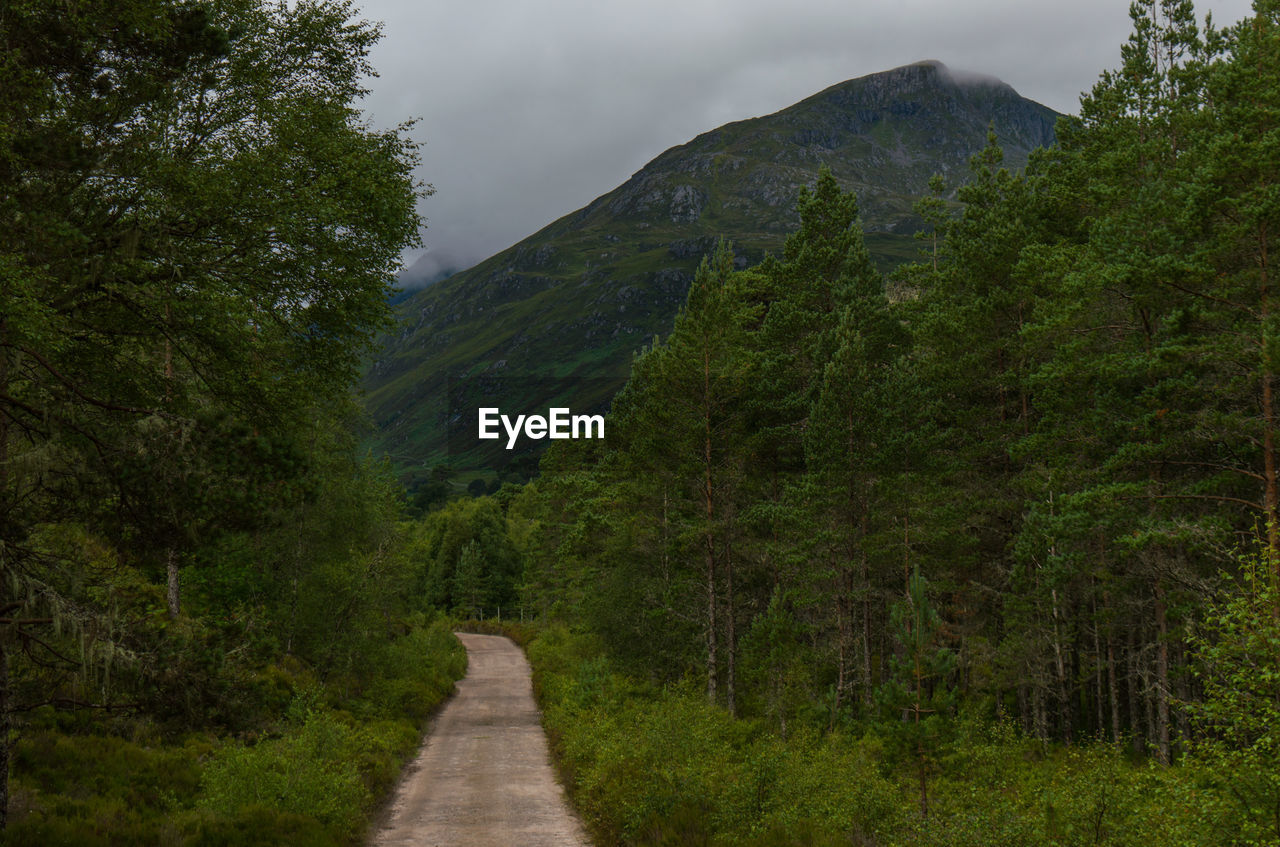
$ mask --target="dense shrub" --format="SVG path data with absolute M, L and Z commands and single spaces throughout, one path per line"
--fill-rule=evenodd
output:
M 848 838 L 875 834 L 891 823 L 898 811 L 897 789 L 878 773 L 875 756 L 877 741 L 848 737 L 802 735 L 785 742 L 758 721 L 737 720 L 713 705 L 691 684 L 659 688 L 639 684 L 613 671 L 600 655 L 591 656 L 591 641 L 553 627 L 533 641 L 529 648 L 546 720 L 578 810 L 601 843 L 631 845 L 777 843 L 822 843 L 823 833 Z M 809 842 L 770 841 L 781 833 L 808 833 Z
M 140 719 L 122 719 L 110 724 L 49 712 L 36 716 L 33 729 L 18 740 L 13 753 L 14 793 L 4 844 L 18 847 L 56 845 L 130 847 L 140 844 L 329 847 L 356 842 L 374 805 L 396 782 L 402 765 L 418 746 L 427 716 L 446 698 L 465 669 L 466 657 L 445 619 L 426 625 L 420 619 L 370 653 L 360 672 L 320 685 L 314 675 L 288 665 L 271 666 L 257 673 L 280 693 L 289 692 L 293 703 L 275 722 L 238 740 L 218 740 L 211 734 L 190 734 L 184 739 L 162 739 L 155 726 Z M 103 734 L 106 725 L 118 734 Z
M 359 826 L 363 811 L 370 798 L 354 761 L 362 740 L 359 734 L 324 711 L 308 711 L 303 722 L 282 737 L 250 746 L 231 745 L 222 749 L 204 769 L 202 806 L 227 817 L 233 817 L 243 808 L 255 806 L 316 818 L 328 829 L 343 836 L 351 836 Z
M 661 687 L 638 683 L 614 671 L 596 639 L 555 626 L 546 628 L 528 647 L 538 693 L 560 768 L 579 812 L 602 845 L 823 845 L 997 847 L 1008 845 L 1111 845 L 1118 847 L 1267 844 L 1246 835 L 1234 800 L 1219 787 L 1223 780 L 1204 760 L 1188 758 L 1174 766 L 1128 759 L 1120 749 L 1106 744 L 1057 747 L 1029 738 L 1011 723 L 966 716 L 952 720 L 930 784 L 929 816 L 920 816 L 915 765 L 892 741 L 893 730 L 870 721 L 823 733 L 802 724 L 783 738 L 772 723 L 739 719 L 706 702 L 705 693 L 693 683 Z

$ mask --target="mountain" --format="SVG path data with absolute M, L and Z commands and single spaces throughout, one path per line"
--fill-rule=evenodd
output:
M 455 274 L 458 270 L 434 271 L 421 272 L 415 269 L 420 262 L 400 272 L 388 301 L 391 306 L 398 306 L 411 298 L 419 291 L 445 279 Z
M 814 183 L 820 165 L 828 165 L 844 188 L 856 191 L 871 253 L 885 270 L 915 254 L 913 201 L 928 192 L 927 179 L 940 172 L 952 187 L 964 180 L 970 157 L 984 146 L 988 126 L 993 127 L 1011 168 L 1023 167 L 1031 150 L 1053 144 L 1057 112 L 1025 98 L 996 78 L 953 72 L 937 61 L 926 61 L 840 83 L 772 115 L 727 124 L 661 154 L 619 187 L 478 265 L 413 293 L 398 305 L 398 329 L 386 338 L 365 379 L 366 403 L 375 424 L 374 447 L 407 472 L 445 462 L 461 467 L 498 469 L 514 457 L 499 443 L 474 440 L 477 405 L 524 413 L 544 413 L 553 398 L 577 412 L 601 409 L 626 378 L 633 352 L 668 330 L 701 258 L 722 235 L 733 242 L 739 265 L 747 266 L 780 249 L 785 235 L 798 224 L 794 204 L 801 186 Z

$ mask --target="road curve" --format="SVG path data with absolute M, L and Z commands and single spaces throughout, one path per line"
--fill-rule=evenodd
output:
M 532 696 L 529 665 L 520 649 L 506 637 L 457 633 L 468 654 L 468 672 L 438 716 L 426 742 L 403 776 L 383 825 L 370 843 L 375 847 L 589 847 L 580 822 L 571 813 L 550 765 L 549 749 Z

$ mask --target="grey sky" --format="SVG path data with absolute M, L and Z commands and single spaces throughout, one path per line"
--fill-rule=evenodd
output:
M 1063 112 L 1076 111 L 1079 94 L 1092 86 L 1102 69 L 1114 67 L 1130 28 L 1126 0 L 975 0 L 898 0 L 886 4 L 858 0 L 546 0 L 356 0 L 360 17 L 384 22 L 384 37 L 371 56 L 379 72 L 365 105 L 375 125 L 388 126 L 413 116 L 421 119 L 412 134 L 423 143 L 421 175 L 437 192 L 420 202 L 431 263 L 462 268 L 499 251 L 617 186 L 660 152 L 724 123 L 774 112 L 838 82 L 924 59 L 938 59 L 954 69 L 998 76 L 1025 96 Z M 1200 0 L 1198 13 L 1211 12 L 1219 26 L 1248 14 L 1249 0 Z

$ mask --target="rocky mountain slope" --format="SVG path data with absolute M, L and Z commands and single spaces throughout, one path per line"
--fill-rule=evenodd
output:
M 633 353 L 655 335 L 667 332 L 700 260 L 721 235 L 733 241 L 740 265 L 750 264 L 780 249 L 784 236 L 796 225 L 795 202 L 800 186 L 812 183 L 825 163 L 845 188 L 856 191 L 872 255 L 886 269 L 914 254 L 912 202 L 928 192 L 928 177 L 939 172 L 954 186 L 965 178 L 969 157 L 983 147 L 988 126 L 994 127 L 1010 167 L 1023 166 L 1031 149 L 1052 144 L 1057 112 L 1026 99 L 997 79 L 953 72 L 939 62 L 922 62 L 840 83 L 775 114 L 728 124 L 662 153 L 619 187 L 472 268 L 418 291 L 398 305 L 399 329 L 387 338 L 365 381 L 366 401 L 375 423 L 374 447 L 408 473 L 445 461 L 459 467 L 498 469 L 515 457 L 496 442 L 475 442 L 475 410 L 478 404 L 543 415 L 551 400 L 579 411 L 602 408 L 625 379 Z

